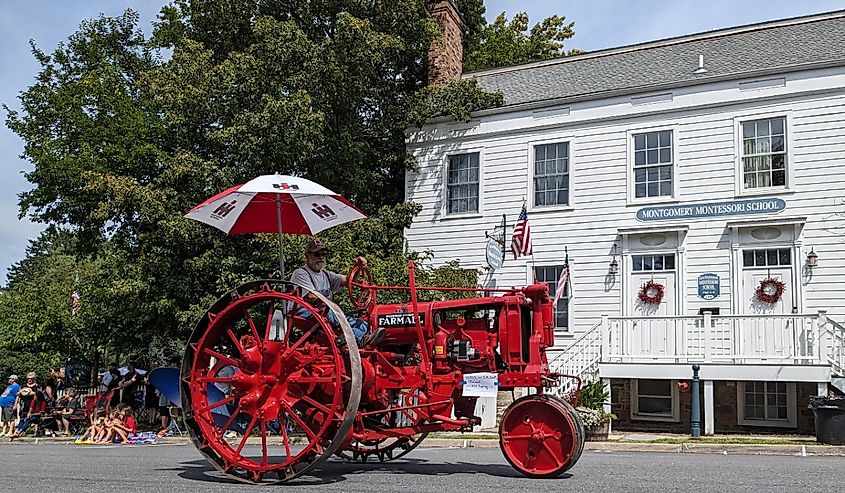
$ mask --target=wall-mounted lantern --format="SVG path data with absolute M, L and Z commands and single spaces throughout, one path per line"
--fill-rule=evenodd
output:
M 806 261 L 806 266 L 811 269 L 816 267 L 817 265 L 818 260 L 818 256 L 811 247 L 811 250 L 807 256 Z
M 609 265 L 608 273 L 612 276 L 616 276 L 619 272 L 619 264 L 616 258 L 617 254 L 617 244 L 614 242 L 611 254 L 612 254 L 612 259 Z

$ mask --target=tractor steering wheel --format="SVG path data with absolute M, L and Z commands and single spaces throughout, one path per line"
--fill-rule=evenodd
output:
M 376 297 L 376 290 L 373 286 L 373 277 L 371 271 L 365 266 L 356 264 L 351 270 L 347 276 L 347 288 L 350 301 L 358 310 L 368 310 L 371 305 L 375 303 Z

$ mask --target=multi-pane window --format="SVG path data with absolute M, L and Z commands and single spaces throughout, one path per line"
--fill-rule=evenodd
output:
M 569 289 L 570 283 L 567 281 L 564 287 L 565 290 L 554 308 L 555 329 L 569 330 Z M 558 282 L 564 266 L 550 266 L 546 267 L 536 267 L 537 282 L 546 283 L 549 287 L 549 295 L 553 300 L 556 295 Z
M 636 403 L 636 415 L 650 416 L 673 417 L 673 401 L 672 380 L 639 379 L 637 382 Z
M 791 265 L 791 256 L 790 249 L 786 248 L 780 249 L 770 249 L 748 250 L 743 250 L 743 267 L 765 267 L 786 266 Z
M 474 213 L 479 211 L 479 153 L 469 153 L 449 156 L 447 174 L 447 214 Z
M 780 117 L 741 122 L 741 129 L 742 138 L 741 161 L 744 189 L 751 189 L 786 186 L 786 159 L 785 118 Z
M 744 418 L 747 422 L 756 420 L 765 421 L 781 420 L 784 421 L 789 419 L 787 403 L 787 386 L 786 382 L 755 382 L 744 382 Z
M 569 205 L 569 143 L 557 143 L 555 144 L 539 145 L 535 146 L 533 185 L 534 189 L 534 206 Z
M 672 131 L 671 130 L 633 134 L 634 160 L 633 172 L 634 176 L 634 198 L 642 198 L 668 196 L 673 196 L 673 166 Z
M 656 254 L 654 255 L 632 255 L 632 270 L 636 272 L 649 271 L 656 271 L 675 270 L 675 258 L 674 254 Z

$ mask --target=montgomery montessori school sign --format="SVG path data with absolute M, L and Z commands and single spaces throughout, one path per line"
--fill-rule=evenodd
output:
M 720 279 L 718 275 L 713 273 L 706 273 L 698 276 L 698 296 L 706 300 L 712 300 L 720 296 Z
M 650 221 L 710 217 L 775 213 L 785 210 L 786 204 L 784 200 L 777 198 L 765 198 L 757 199 L 733 201 L 661 207 L 647 207 L 639 209 L 636 214 L 637 220 L 645 222 Z

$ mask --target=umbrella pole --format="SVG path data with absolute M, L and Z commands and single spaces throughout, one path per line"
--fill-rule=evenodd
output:
M 277 223 L 279 235 L 279 252 L 280 280 L 285 280 L 284 257 L 283 234 L 282 223 L 281 205 L 280 194 L 276 192 L 277 218 Z

